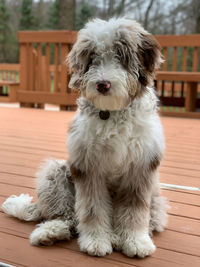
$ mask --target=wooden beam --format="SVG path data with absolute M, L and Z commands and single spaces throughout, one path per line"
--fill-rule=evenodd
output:
M 200 45 L 200 34 L 193 34 L 189 35 L 155 35 L 155 37 L 159 43 L 162 47 L 188 47 L 195 46 L 199 47 Z
M 77 32 L 73 31 L 68 31 L 64 30 L 62 31 L 19 31 L 18 34 L 18 39 L 19 43 L 61 43 L 74 44 L 77 38 Z
M 163 111 L 159 111 L 159 114 L 162 116 L 175 117 L 190 118 L 196 119 L 200 119 L 200 113 L 196 112 L 183 112 L 165 111 L 161 110 Z
M 184 81 L 199 82 L 200 80 L 200 72 L 187 72 L 169 71 L 157 71 L 156 74 L 156 79 L 159 80 L 180 81 Z
M 39 92 L 35 91 L 31 92 L 32 91 L 26 92 L 28 91 L 23 91 L 19 90 L 17 94 L 18 101 L 23 103 L 37 103 L 41 104 L 48 103 L 62 105 L 70 106 L 72 105 L 76 105 L 76 100 L 78 96 L 79 95 L 74 93 L 68 94 L 55 93 L 43 92 Z

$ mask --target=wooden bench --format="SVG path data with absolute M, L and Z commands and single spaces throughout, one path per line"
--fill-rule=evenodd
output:
M 155 36 L 161 46 L 163 51 L 163 55 L 165 60 L 162 66 L 161 70 L 157 71 L 156 78 L 157 80 L 156 85 L 158 90 L 158 82 L 161 81 L 160 94 L 160 98 L 162 105 L 171 106 L 176 106 L 180 107 L 184 106 L 186 112 L 194 112 L 196 108 L 200 108 L 200 100 L 197 96 L 197 92 L 198 82 L 200 82 L 200 57 L 199 53 L 200 45 L 200 34 L 196 34 L 192 35 L 185 35 L 177 36 L 173 35 Z M 179 93 L 179 96 L 175 95 L 175 88 L 176 82 L 181 82 L 181 89 Z M 166 94 L 165 83 L 171 81 L 171 91 L 170 89 L 167 96 Z
M 17 100 L 17 91 L 19 87 L 19 83 L 18 82 L 14 82 L 10 81 L 0 80 L 0 102 L 16 102 Z M 9 92 L 8 94 L 4 94 L 3 91 L 3 86 L 5 86 L 9 87 Z
M 17 97 L 21 106 L 27 105 L 31 107 L 35 104 L 40 106 L 46 103 L 56 104 L 60 105 L 61 109 L 65 109 L 70 107 L 74 107 L 76 104 L 77 93 L 72 92 L 68 87 L 69 78 L 65 61 L 66 57 L 75 41 L 76 41 L 77 33 L 72 31 L 45 31 L 47 32 L 39 31 L 35 32 L 31 31 L 24 31 L 22 32 L 18 32 L 18 37 L 20 48 L 20 87 L 17 93 Z
M 0 64 L 0 102 L 16 102 L 17 100 L 17 91 L 19 87 L 18 77 L 19 75 L 19 64 Z M 6 86 L 6 91 L 5 89 Z

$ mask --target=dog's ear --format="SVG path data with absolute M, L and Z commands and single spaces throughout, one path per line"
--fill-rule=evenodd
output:
M 93 50 L 92 44 L 90 40 L 86 38 L 79 34 L 77 42 L 75 43 L 67 57 L 66 62 L 68 66 L 70 74 L 72 74 L 69 85 L 69 87 L 76 90 L 80 89 L 80 87 L 82 80 L 83 75 L 87 72 L 92 62 L 92 58 Z
M 139 76 L 139 80 L 142 85 L 145 86 L 149 85 L 154 77 L 155 71 L 155 70 L 159 68 L 161 63 L 163 62 L 162 58 L 160 45 L 158 43 L 154 37 L 150 34 L 141 34 L 141 41 L 139 45 L 138 46 L 138 56 L 140 64 Z
M 91 55 L 93 50 L 92 46 L 91 41 L 86 38 L 81 38 L 81 36 L 80 36 L 70 52 L 67 57 L 67 61 L 69 68 L 70 72 L 78 72 L 83 73 L 86 71 L 91 60 Z

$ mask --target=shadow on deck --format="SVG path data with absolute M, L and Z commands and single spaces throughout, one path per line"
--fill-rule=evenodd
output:
M 131 259 L 116 252 L 103 258 L 90 257 L 80 252 L 77 243 L 75 239 L 69 242 L 59 242 L 51 247 L 34 247 L 29 244 L 29 236 L 36 223 L 24 223 L 9 216 L 0 211 L 0 261 L 9 264 L 16 266 L 50 267 L 61 266 L 77 267 L 100 266 L 109 267 L 120 266 L 145 266 L 152 267 L 191 266 L 200 266 L 199 255 L 200 257 L 200 225 L 199 221 L 200 217 L 200 212 L 199 208 L 200 200 L 200 191 L 195 189 L 199 188 L 200 176 L 200 149 L 199 145 L 200 141 L 200 121 L 193 119 L 173 118 L 163 117 L 162 121 L 165 133 L 167 147 L 164 160 L 160 169 L 160 179 L 162 183 L 168 184 L 166 188 L 162 190 L 163 195 L 167 196 L 171 207 L 169 211 L 169 222 L 166 230 L 160 234 L 156 234 L 153 238 L 157 247 L 156 252 L 150 257 L 143 259 Z M 48 111 L 33 109 L 14 109 L 2 107 L 0 109 L 0 205 L 9 196 L 13 194 L 28 193 L 35 197 L 34 187 L 35 189 L 34 174 L 39 165 L 42 160 L 48 157 L 65 158 L 67 157 L 65 146 L 66 133 L 70 122 L 74 115 L 74 112 L 62 112 Z M 174 188 L 174 184 L 179 186 Z M 186 186 L 185 190 L 182 186 Z

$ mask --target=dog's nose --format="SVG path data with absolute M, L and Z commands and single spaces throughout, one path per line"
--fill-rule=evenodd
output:
M 110 81 L 103 80 L 101 81 L 97 81 L 96 83 L 96 87 L 97 91 L 103 94 L 107 93 L 109 90 L 111 86 L 111 85 Z

